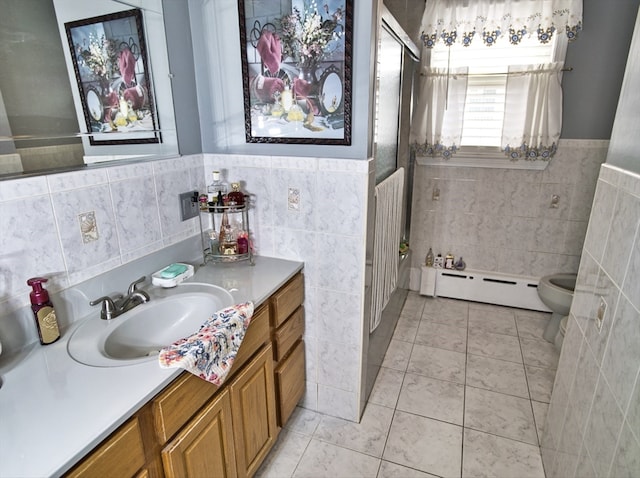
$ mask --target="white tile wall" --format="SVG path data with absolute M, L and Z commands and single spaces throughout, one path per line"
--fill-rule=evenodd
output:
M 251 194 L 256 206 L 250 210 L 250 222 L 257 254 L 305 261 L 305 328 L 307 388 L 303 406 L 349 420 L 358 420 L 358 405 L 363 351 L 362 334 L 362 306 L 364 299 L 364 253 L 368 182 L 370 163 L 361 160 L 204 154 L 204 178 L 210 178 L 213 170 L 220 170 L 226 182 L 240 181 L 245 192 Z M 287 203 L 289 187 L 300 191 L 300 210 L 290 210 Z
M 199 155 L 174 159 L 87 170 L 5 181 L 0 182 L 0 309 L 0 331 L 6 315 L 29 304 L 29 288 L 26 283 L 27 278 L 42 275 L 51 278 L 46 287 L 52 291 L 61 290 L 192 236 L 200 230 L 197 218 L 182 222 L 179 217 L 178 196 L 182 192 L 201 188 L 205 182 L 202 173 L 203 158 Z M 78 214 L 95 211 L 99 238 L 95 241 L 83 243 Z M 23 340 L 38 340 L 34 329 Z
M 595 140 L 561 140 L 556 156 L 544 171 L 508 170 L 481 168 L 454 168 L 417 165 L 415 170 L 410 242 L 413 250 L 412 266 L 415 271 L 422 263 L 429 247 L 437 254 L 450 252 L 465 259 L 468 268 L 515 274 L 538 276 L 560 271 L 577 271 L 599 169 L 605 159 L 608 142 Z M 551 197 L 555 194 L 560 197 L 558 208 L 550 208 Z M 433 201 L 433 188 L 439 189 L 439 201 Z
M 640 307 L 640 176 L 605 164 L 601 170 L 570 315 L 570 319 L 559 363 L 543 435 L 542 450 L 547 478 L 593 476 L 614 478 L 640 476 Z M 595 313 L 601 296 L 605 299 L 608 306 L 602 329 L 599 333 L 595 325 Z

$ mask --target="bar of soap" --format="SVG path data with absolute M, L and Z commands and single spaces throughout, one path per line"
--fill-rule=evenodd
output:
M 187 271 L 187 266 L 183 264 L 175 263 L 164 269 L 161 273 L 161 277 L 169 279 L 174 278 Z

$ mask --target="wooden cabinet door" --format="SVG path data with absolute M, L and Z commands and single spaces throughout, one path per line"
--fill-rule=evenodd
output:
M 269 344 L 257 355 L 233 381 L 230 386 L 234 430 L 235 448 L 238 476 L 242 477 L 254 475 L 257 469 L 275 442 L 279 430 L 276 424 L 274 378 L 272 354 L 272 348 Z
M 175 478 L 190 477 L 194 478 L 209 477 L 231 478 L 236 476 L 236 462 L 234 453 L 232 419 L 229 392 L 225 390 L 215 398 L 197 415 L 180 432 L 162 451 L 162 457 L 166 478 Z

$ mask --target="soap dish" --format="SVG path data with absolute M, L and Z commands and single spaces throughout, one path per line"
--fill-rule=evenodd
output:
M 152 274 L 152 285 L 159 286 L 165 288 L 171 288 L 176 286 L 188 278 L 192 277 L 194 274 L 194 268 L 191 264 L 178 263 L 174 263 Z M 172 271 L 175 270 L 183 270 L 183 272 L 175 274 L 167 274 L 167 271 Z M 167 275 L 173 275 L 173 277 L 167 277 Z

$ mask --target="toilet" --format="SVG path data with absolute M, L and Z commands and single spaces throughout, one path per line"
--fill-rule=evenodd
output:
M 543 334 L 544 339 L 553 343 L 559 330 L 561 320 L 569 314 L 573 296 L 577 275 L 573 273 L 559 273 L 542 277 L 539 282 L 537 289 L 538 294 L 542 302 L 552 311 L 552 315 L 547 325 Z

